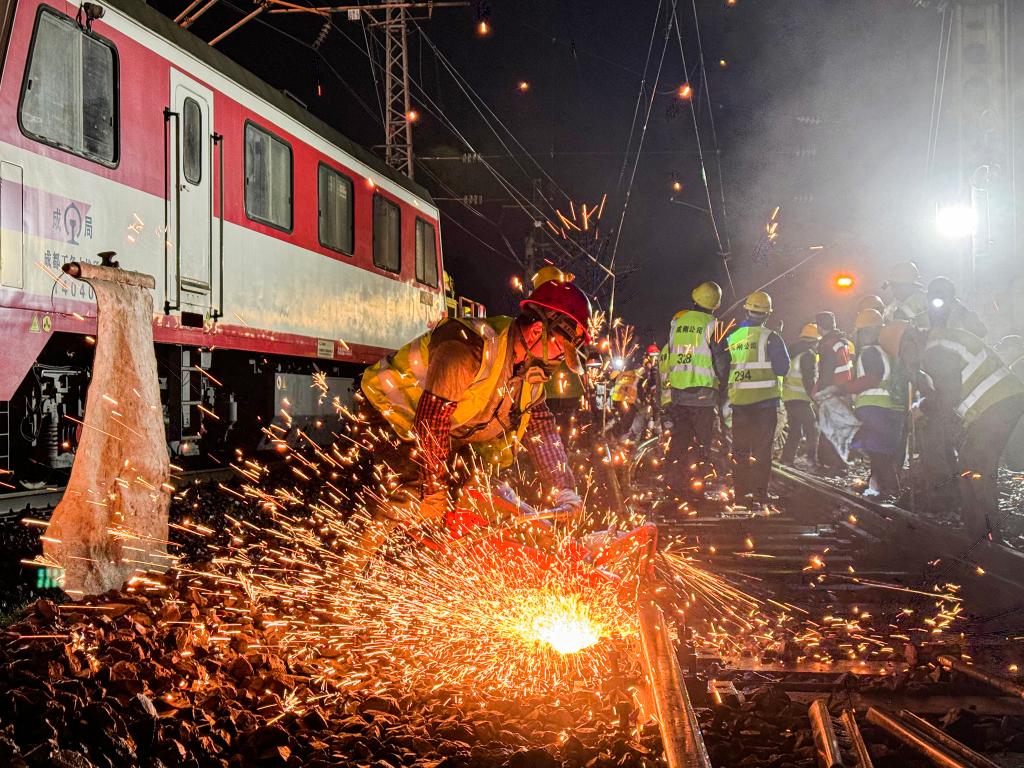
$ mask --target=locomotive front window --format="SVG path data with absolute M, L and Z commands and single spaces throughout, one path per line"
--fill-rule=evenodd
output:
M 416 279 L 420 282 L 434 287 L 438 285 L 437 261 L 435 239 L 435 229 L 431 224 L 422 219 L 417 218 L 416 225 L 415 257 L 416 261 Z
M 202 175 L 202 111 L 198 102 L 191 98 L 186 98 L 183 107 L 182 125 L 183 143 L 182 152 L 184 177 L 191 185 L 199 185 Z
M 251 219 L 271 226 L 290 231 L 293 219 L 292 202 L 292 151 L 290 145 L 279 138 L 251 123 L 245 123 L 245 204 L 247 216 Z
M 104 164 L 115 165 L 117 160 L 117 63 L 115 49 L 109 42 L 83 30 L 69 18 L 43 7 L 38 15 L 22 92 L 19 119 L 22 131 L 31 138 Z
M 373 200 L 373 262 L 376 267 L 397 273 L 401 271 L 401 230 L 400 211 L 399 207 L 379 194 L 375 194 Z
M 318 197 L 319 239 L 323 246 L 352 256 L 354 248 L 354 204 L 353 183 L 351 179 L 321 163 L 318 172 Z

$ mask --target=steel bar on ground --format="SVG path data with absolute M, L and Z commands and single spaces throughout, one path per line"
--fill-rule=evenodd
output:
M 881 505 L 864 499 L 848 491 L 838 488 L 815 476 L 790 467 L 774 464 L 773 472 L 779 480 L 818 492 L 858 511 L 858 528 L 883 537 L 889 542 L 902 546 L 913 555 L 921 550 L 950 553 L 964 553 L 958 559 L 946 554 L 944 560 L 958 560 L 963 565 L 971 567 L 981 566 L 990 578 L 997 579 L 1015 591 L 1024 586 L 1024 552 L 985 540 L 976 542 L 962 531 L 945 526 L 891 505 Z
M 932 724 L 908 710 L 901 710 L 898 715 L 903 721 L 914 727 L 955 754 L 965 759 L 977 768 L 999 768 L 998 764 L 971 749 Z
M 903 722 L 885 711 L 873 707 L 868 710 L 867 717 L 868 721 L 884 730 L 898 740 L 917 751 L 942 768 L 973 768 L 972 764 L 966 762 L 915 728 Z
M 823 699 L 816 699 L 810 706 L 808 712 L 818 756 L 819 765 L 823 768 L 844 768 L 841 749 L 827 705 Z
M 856 722 L 855 711 L 852 709 L 845 709 L 840 717 L 840 721 L 846 729 L 846 735 L 857 758 L 858 762 L 858 768 L 873 768 L 873 764 L 866 744 Z
M 642 660 L 653 695 L 668 768 L 712 768 L 701 734 L 698 722 L 685 688 L 681 671 L 662 611 L 648 596 L 642 596 L 638 610 L 642 650 Z
M 986 672 L 947 655 L 938 656 L 938 661 L 947 669 L 955 671 L 1003 692 L 1016 697 L 1024 698 L 1024 687 L 1013 682 Z

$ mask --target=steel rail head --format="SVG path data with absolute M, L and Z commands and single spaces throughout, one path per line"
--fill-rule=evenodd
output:
M 846 768 L 842 758 L 842 753 L 838 738 L 834 728 L 832 718 L 824 699 L 815 699 L 809 707 L 808 714 L 811 723 L 819 764 L 823 768 Z
M 923 733 L 955 754 L 965 759 L 976 768 L 999 768 L 998 764 L 971 749 L 959 741 L 922 718 L 907 710 L 900 710 L 899 715 L 900 719 Z
M 653 696 L 668 768 L 711 768 L 710 760 L 700 731 L 698 722 L 687 692 L 663 612 L 647 595 L 641 597 L 638 612 L 642 650 L 641 658 Z
M 819 765 L 823 768 L 872 768 L 872 761 L 862 737 L 852 710 L 844 710 L 836 720 L 832 718 L 825 699 L 816 699 L 809 707 L 808 715 L 811 722 Z M 849 744 L 848 752 L 852 751 L 855 762 L 852 766 L 845 757 L 835 726 L 837 720 Z
M 870 707 L 867 716 L 868 721 L 884 730 L 893 737 L 920 753 L 941 768 L 974 768 L 973 764 L 964 760 L 959 756 L 950 751 L 921 731 L 887 712 L 876 707 Z
M 942 666 L 948 670 L 955 671 L 1007 694 L 1019 698 L 1024 698 L 1024 687 L 1004 678 L 991 674 L 948 655 L 940 655 L 938 660 Z
M 846 730 L 846 734 L 858 762 L 858 768 L 873 768 L 873 764 L 867 747 L 856 721 L 855 714 L 852 709 L 845 709 L 839 718 Z

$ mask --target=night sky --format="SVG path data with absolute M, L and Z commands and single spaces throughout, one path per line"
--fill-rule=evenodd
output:
M 568 213 L 568 199 L 589 205 L 608 195 L 601 226 L 616 228 L 663 47 L 665 51 L 617 254 L 619 310 L 646 341 L 651 334 L 663 342 L 672 313 L 686 304 L 694 283 L 713 278 L 726 286 L 726 305 L 733 301 L 708 214 L 701 174 L 691 106 L 676 95 L 681 84 L 690 82 L 714 213 L 739 297 L 815 252 L 813 260 L 770 287 L 789 332 L 821 308 L 834 308 L 849 325 L 856 296 L 877 290 L 889 263 L 912 257 L 930 274 L 953 271 L 958 251 L 936 238 L 930 218 L 937 200 L 951 193 L 942 149 L 953 129 L 941 126 L 938 160 L 930 171 L 926 162 L 941 15 L 907 0 L 738 0 L 733 7 L 719 0 L 678 0 L 675 9 L 688 68 L 684 70 L 674 24 L 666 45 L 672 0 L 633 2 L 494 0 L 487 4 L 492 33 L 482 38 L 475 34 L 477 8 L 436 9 L 433 18 L 412 27 L 410 49 L 415 109 L 422 115 L 414 136 L 417 156 L 460 156 L 467 148 L 444 126 L 438 110 L 528 199 L 533 179 L 549 174 L 545 195 L 552 205 Z M 323 22 L 310 14 L 263 14 L 217 47 L 276 87 L 286 89 L 345 134 L 371 148 L 384 142 L 378 97 L 360 23 L 337 14 L 317 53 L 312 49 Z M 510 282 L 519 271 L 509 248 L 522 255 L 531 220 L 482 166 L 449 160 L 420 160 L 416 178 L 438 198 L 482 194 L 479 216 L 458 202 L 441 201 L 446 265 L 462 293 L 484 301 L 492 312 L 508 311 L 516 297 Z M 191 28 L 208 40 L 253 8 L 236 0 L 223 0 Z M 491 109 L 502 140 L 486 125 L 434 47 Z M 757 244 L 774 207 L 780 206 L 778 239 L 770 250 Z M 831 277 L 842 270 L 854 274 L 858 285 L 845 296 L 831 288 Z M 630 156 L 625 153 L 649 48 L 650 59 Z M 156 6 L 173 17 L 186 5 L 160 1 Z

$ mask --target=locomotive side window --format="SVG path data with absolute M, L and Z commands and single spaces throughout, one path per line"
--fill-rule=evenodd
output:
M 397 273 L 401 271 L 401 224 L 399 207 L 379 194 L 375 194 L 373 200 L 373 262 L 376 267 Z
M 318 172 L 318 199 L 319 237 L 321 245 L 351 256 L 354 249 L 354 197 L 352 180 L 329 167 L 321 163 Z
M 292 202 L 292 151 L 290 145 L 279 138 L 251 123 L 245 123 L 245 205 L 247 216 L 251 219 L 271 226 L 290 231 L 293 219 Z
M 19 115 L 20 128 L 30 138 L 107 165 L 115 165 L 117 161 L 117 59 L 113 44 L 81 28 L 69 18 L 42 7 L 38 14 L 23 86 Z
M 194 99 L 187 97 L 184 102 L 182 120 L 183 148 L 182 146 L 183 172 L 186 180 L 193 185 L 199 185 L 202 175 L 202 113 L 199 103 Z
M 416 279 L 420 282 L 434 287 L 438 286 L 437 261 L 435 239 L 435 229 L 431 224 L 417 217 L 416 222 L 415 262 L 416 270 Z

